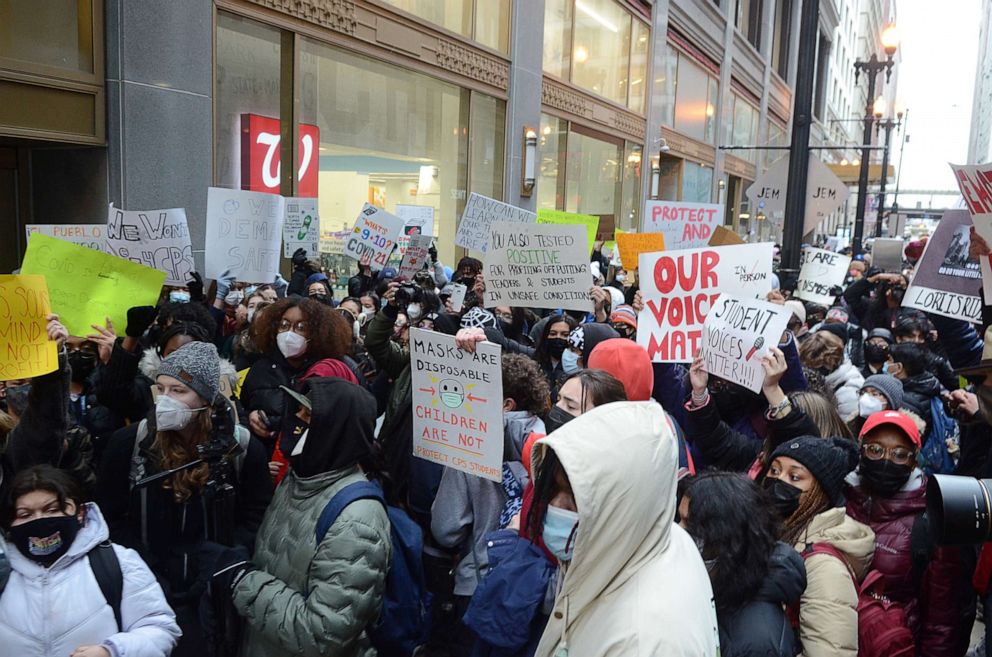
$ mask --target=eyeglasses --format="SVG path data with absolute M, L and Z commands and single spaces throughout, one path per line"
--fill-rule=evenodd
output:
M 286 332 L 291 330 L 302 335 L 306 335 L 308 331 L 308 324 L 304 321 L 299 321 L 295 323 L 292 323 L 284 319 L 279 322 L 278 331 L 280 333 Z
M 512 314 L 506 313 L 494 313 L 496 317 L 512 324 L 513 318 Z
M 915 460 L 915 452 L 901 447 L 885 448 L 876 443 L 867 443 L 862 446 L 862 452 L 867 459 L 877 461 L 885 458 L 899 465 L 906 465 Z

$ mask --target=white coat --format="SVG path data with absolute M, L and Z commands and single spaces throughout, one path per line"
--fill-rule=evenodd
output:
M 838 407 L 838 412 L 845 423 L 857 417 L 859 412 L 858 401 L 861 388 L 864 384 L 864 378 L 860 371 L 846 357 L 836 370 L 825 377 L 825 381 L 834 392 Z
M 117 545 L 113 547 L 120 563 L 123 579 L 121 612 L 124 631 L 119 631 L 113 611 L 102 594 L 87 557 L 88 552 L 109 538 L 109 530 L 97 505 L 90 503 L 85 505 L 84 523 L 67 553 L 47 569 L 26 557 L 12 544 L 3 545 L 11 566 L 10 578 L 0 597 L 0 657 L 66 657 L 82 645 L 104 645 L 114 657 L 168 657 L 181 634 L 173 612 L 153 574 L 136 552 Z

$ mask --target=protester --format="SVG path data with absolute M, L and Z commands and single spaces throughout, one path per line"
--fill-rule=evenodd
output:
M 547 320 L 536 342 L 534 357 L 541 367 L 545 377 L 552 391 L 552 400 L 556 399 L 557 390 L 566 375 L 562 365 L 562 356 L 568 348 L 568 337 L 577 324 L 573 318 L 564 314 L 553 314 Z
M 888 359 L 889 350 L 894 341 L 892 333 L 888 328 L 875 328 L 870 331 L 864 345 L 864 358 L 865 364 L 861 371 L 865 379 L 873 375 L 884 373 L 886 363 Z
M 800 357 L 804 365 L 821 374 L 837 399 L 839 415 L 846 421 L 853 419 L 858 413 L 858 394 L 864 380 L 857 367 L 845 356 L 843 341 L 830 331 L 818 330 L 800 347 Z
M 939 403 L 943 389 L 937 377 L 928 369 L 929 357 L 924 348 L 916 343 L 909 342 L 896 344 L 891 347 L 887 371 L 901 382 L 903 391 L 903 405 L 923 420 L 927 432 L 933 423 L 932 404 L 935 400 Z
M 953 391 L 960 387 L 957 377 L 954 373 L 947 358 L 939 352 L 939 346 L 936 340 L 937 331 L 931 322 L 921 315 L 908 315 L 901 318 L 897 323 L 893 331 L 896 343 L 904 343 L 909 342 L 919 344 L 927 348 L 928 370 L 934 374 L 946 390 Z

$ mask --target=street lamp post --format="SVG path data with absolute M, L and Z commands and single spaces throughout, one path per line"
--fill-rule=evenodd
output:
M 890 151 L 892 130 L 900 128 L 903 115 L 903 111 L 897 111 L 895 120 L 891 119 L 881 120 L 884 113 L 884 107 L 880 108 L 876 102 L 875 112 L 876 124 L 876 134 L 881 130 L 885 130 L 885 145 L 883 153 L 882 169 L 878 202 L 877 216 L 874 234 L 876 238 L 881 236 L 882 222 L 884 214 L 887 174 Z

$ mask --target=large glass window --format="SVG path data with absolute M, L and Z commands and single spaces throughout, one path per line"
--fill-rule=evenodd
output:
M 510 0 L 383 0 L 389 4 L 451 31 L 503 52 L 508 52 L 509 34 Z
M 658 74 L 655 100 L 660 105 L 662 113 L 662 124 L 671 128 L 674 127 L 677 86 L 678 79 L 677 75 L 679 55 L 679 51 L 667 44 L 664 67 Z
M 699 164 L 685 160 L 683 169 L 682 188 L 682 196 L 681 200 L 693 202 L 707 203 L 711 201 L 713 178 L 713 167 Z
M 93 73 L 93 0 L 45 0 L 41 2 L 27 2 L 23 0 L 0 0 L 0 58 L 7 58 L 47 66 L 89 73 Z
M 757 144 L 757 138 L 759 115 L 759 110 L 734 92 L 733 97 L 733 117 L 732 132 L 729 136 L 732 144 L 738 146 L 752 146 Z M 757 158 L 757 150 L 743 150 L 734 152 L 737 156 L 754 163 Z
M 774 31 L 772 45 L 772 65 L 783 80 L 788 79 L 789 54 L 792 22 L 793 0 L 776 0 L 774 22 Z
M 564 190 L 559 188 L 564 182 L 564 176 L 559 174 L 564 171 L 567 140 L 567 121 L 542 113 L 539 143 L 539 165 L 537 185 L 537 207 L 548 209 L 558 209 L 563 206 Z
M 677 69 L 678 82 L 675 107 L 674 126 L 676 130 L 692 138 L 714 144 L 715 137 L 717 95 L 718 85 L 717 80 L 702 67 L 692 62 L 690 58 L 679 54 Z
M 568 79 L 570 71 L 569 65 L 571 48 L 572 16 L 573 0 L 546 0 L 545 9 L 543 56 L 543 70 L 550 74 L 563 79 Z
M 762 14 L 762 4 L 763 0 L 736 0 L 735 13 L 735 22 L 736 26 L 754 48 L 760 49 Z
M 619 144 L 577 132 L 574 124 L 568 136 L 565 196 L 565 211 L 586 214 L 615 216 L 616 204 L 620 179 L 620 162 L 622 149 Z
M 629 94 L 629 101 L 628 105 L 631 110 L 642 113 L 645 111 L 644 103 L 647 84 L 648 61 L 650 46 L 649 40 L 650 30 L 648 26 L 640 21 L 634 19 L 632 35 Z

